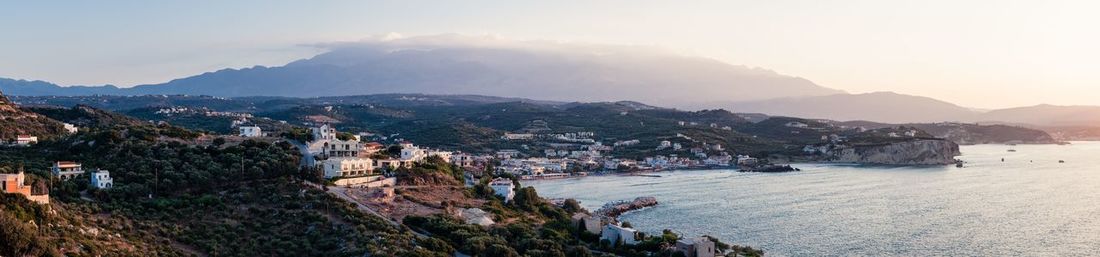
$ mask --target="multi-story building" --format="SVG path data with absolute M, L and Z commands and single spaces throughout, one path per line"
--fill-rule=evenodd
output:
M 311 128 L 313 136 L 314 141 L 331 140 L 335 140 L 337 133 L 335 129 L 326 124 L 318 127 Z
M 69 161 L 58 161 L 54 163 L 51 169 L 53 176 L 62 180 L 66 180 L 82 175 L 84 172 L 80 163 Z
M 428 150 L 426 153 L 427 156 L 437 156 L 441 158 L 444 162 L 450 163 L 452 158 L 453 152 L 448 151 L 434 150 Z
M 427 151 L 416 146 L 409 142 L 403 142 L 400 144 L 401 148 L 401 159 L 403 160 L 416 162 L 422 160 L 428 156 Z
M 244 137 L 259 137 L 263 136 L 263 133 L 261 128 L 257 126 L 242 126 L 240 127 L 239 128 L 239 136 Z
M 372 175 L 374 174 L 374 161 L 368 158 L 346 157 L 340 157 L 338 158 L 332 158 L 321 162 L 325 178 L 342 177 L 354 177 Z
M 23 171 L 16 174 L 0 174 L 0 192 L 16 194 L 20 194 L 32 201 L 42 204 L 49 204 L 49 195 L 32 195 L 32 191 L 31 186 L 25 185 L 25 175 Z
M 361 146 L 360 147 L 359 141 L 353 140 L 344 140 L 334 139 L 327 142 L 324 146 L 324 151 L 323 155 L 326 157 L 358 157 Z
M 113 187 L 113 179 L 111 178 L 108 170 L 98 170 L 92 173 L 90 181 L 92 186 L 101 189 L 107 189 Z

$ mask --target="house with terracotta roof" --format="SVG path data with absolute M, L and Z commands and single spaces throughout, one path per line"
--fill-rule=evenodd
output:
M 76 162 L 70 161 L 57 161 L 51 168 L 51 172 L 53 176 L 62 180 L 67 180 L 85 174 L 81 164 Z

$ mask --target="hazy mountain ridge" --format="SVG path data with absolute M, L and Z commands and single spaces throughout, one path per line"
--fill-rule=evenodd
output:
M 17 95 L 140 94 L 181 94 L 231 97 L 244 96 L 282 96 L 305 97 L 396 93 L 465 94 L 517 97 L 564 101 L 611 101 L 630 100 L 676 106 L 698 101 L 749 100 L 836 94 L 842 91 L 822 87 L 802 78 L 784 75 L 768 70 L 728 64 L 711 59 L 686 56 L 657 51 L 643 51 L 627 46 L 600 46 L 560 43 L 512 41 L 497 39 L 445 35 L 386 41 L 368 41 L 328 46 L 330 51 L 308 59 L 296 61 L 281 67 L 256 67 L 241 69 L 225 69 L 157 84 L 136 86 L 132 88 L 82 88 L 78 90 L 47 85 L 35 87 L 0 84 L 0 90 L 8 90 Z
M 320 45 L 329 52 L 276 67 L 258 66 L 240 69 L 224 69 L 160 83 L 126 88 L 111 86 L 81 86 L 65 87 L 42 81 L 0 79 L 0 90 L 13 95 L 33 96 L 130 95 L 206 95 L 220 97 L 251 97 L 255 99 L 287 98 L 287 106 L 303 101 L 286 97 L 321 97 L 309 100 L 351 105 L 343 96 L 400 94 L 410 97 L 386 102 L 389 106 L 403 100 L 410 105 L 436 104 L 443 105 L 490 102 L 539 101 L 547 103 L 635 101 L 690 110 L 721 108 L 737 112 L 838 120 L 865 120 L 894 123 L 974 122 L 1037 126 L 1095 126 L 1100 123 L 1100 106 L 1055 106 L 1045 105 L 987 111 L 970 108 L 931 98 L 887 92 L 850 94 L 820 86 L 800 77 L 783 75 L 769 70 L 729 64 L 706 58 L 685 56 L 650 47 L 576 44 L 539 41 L 514 41 L 495 38 L 454 35 L 440 35 L 386 40 L 372 40 Z M 437 99 L 439 95 L 468 96 L 470 100 L 451 97 L 446 100 Z
M 855 121 L 862 120 L 886 123 L 922 123 L 959 122 L 993 124 L 1007 124 L 1016 126 L 1039 127 L 1062 126 L 1095 126 L 1100 124 L 1100 106 L 1067 106 L 1045 105 L 981 111 L 932 98 L 900 94 L 891 92 L 878 92 L 874 93 L 833 95 L 798 98 L 783 98 L 758 101 L 713 103 L 704 106 L 715 105 L 740 112 L 756 112 L 764 114 L 826 119 L 844 121 Z

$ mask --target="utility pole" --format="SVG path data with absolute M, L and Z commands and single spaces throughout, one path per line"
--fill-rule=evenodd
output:
M 155 180 L 154 195 L 159 195 L 159 166 L 156 166 L 154 167 L 155 171 Z

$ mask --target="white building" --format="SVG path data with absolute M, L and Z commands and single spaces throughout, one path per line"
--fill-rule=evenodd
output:
M 327 141 L 324 145 L 323 155 L 326 157 L 355 157 L 359 156 L 359 152 L 362 146 L 359 141 L 353 140 L 346 140 L 332 139 Z
M 314 141 L 329 140 L 335 140 L 337 132 L 336 132 L 335 128 L 330 127 L 330 126 L 326 124 L 318 127 L 311 128 L 314 139 Z
M 448 151 L 434 150 L 430 150 L 425 154 L 428 156 L 437 156 L 441 158 L 444 162 L 451 163 L 453 152 Z
M 51 171 L 53 176 L 62 180 L 66 180 L 82 175 L 84 172 L 80 163 L 69 161 L 58 161 L 51 167 Z
M 15 140 L 16 145 L 25 146 L 26 146 L 37 143 L 39 139 L 35 136 L 29 135 L 17 135 L 16 142 Z
M 622 227 L 616 224 L 607 224 L 604 228 L 601 234 L 601 240 L 608 240 L 613 245 L 620 245 L 620 243 L 624 245 L 633 245 L 637 243 L 638 239 L 637 237 L 638 233 L 636 229 Z
M 78 128 L 72 124 L 67 123 L 63 123 L 64 128 L 69 134 L 73 134 L 78 132 Z
M 495 195 L 500 196 L 504 198 L 506 203 L 512 201 L 515 195 L 514 189 L 514 185 L 511 179 L 505 178 L 497 178 L 492 180 L 489 184 L 493 190 Z
M 508 140 L 529 140 L 535 138 L 535 134 L 525 133 L 505 133 L 505 135 L 501 138 Z
M 102 189 L 107 189 L 113 187 L 113 179 L 109 176 L 109 171 L 105 170 L 98 170 L 93 172 L 91 178 L 91 185 L 97 188 Z
M 411 161 L 415 162 L 420 161 L 427 157 L 428 155 L 427 151 L 416 146 L 409 142 L 403 142 L 400 144 L 401 148 L 401 160 L 407 161 Z
M 242 126 L 240 127 L 239 128 L 239 136 L 244 137 L 259 137 L 263 136 L 263 134 L 261 128 L 257 126 Z
M 758 159 L 756 158 L 751 157 L 747 155 L 738 155 L 737 158 L 737 164 L 740 165 L 747 165 L 749 166 L 758 164 Z
M 374 167 L 373 160 L 367 158 L 345 157 L 340 157 L 338 158 L 333 158 L 322 161 L 321 162 L 325 178 L 344 177 L 354 177 L 372 175 L 374 171 Z
M 716 255 L 715 243 L 706 237 L 696 237 L 698 238 L 686 239 L 681 239 L 676 242 L 675 250 L 678 252 L 684 253 L 684 256 L 689 257 L 715 257 Z

